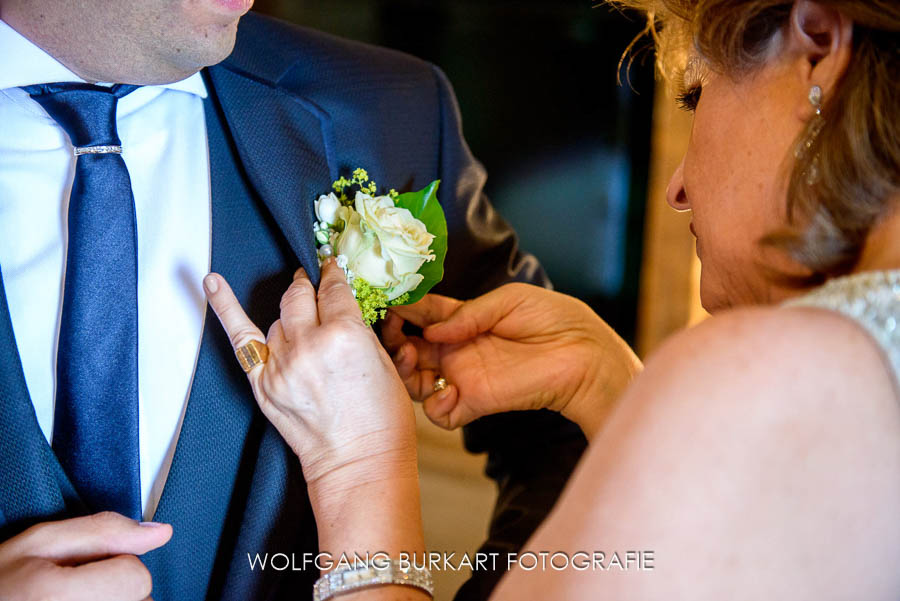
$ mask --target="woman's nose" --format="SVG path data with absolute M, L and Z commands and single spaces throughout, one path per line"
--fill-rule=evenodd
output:
M 684 161 L 682 160 L 672 175 L 669 182 L 666 195 L 667 202 L 671 207 L 677 211 L 686 211 L 691 209 L 685 190 L 683 176 Z

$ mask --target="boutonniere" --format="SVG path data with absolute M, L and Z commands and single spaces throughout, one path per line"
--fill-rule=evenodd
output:
M 447 226 L 443 210 L 437 199 L 438 180 L 417 192 L 399 194 L 393 189 L 385 195 L 376 196 L 378 188 L 364 169 L 356 169 L 350 179 L 342 177 L 332 184 L 333 191 L 315 201 L 315 211 L 318 221 L 314 226 L 320 262 L 331 256 L 335 256 L 339 266 L 343 268 L 361 309 L 364 321 L 369 325 L 384 317 L 387 307 L 417 302 L 443 278 L 443 265 L 447 250 Z

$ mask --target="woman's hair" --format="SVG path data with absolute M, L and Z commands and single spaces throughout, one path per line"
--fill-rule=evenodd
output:
M 788 188 L 788 228 L 766 237 L 762 242 L 783 248 L 815 274 L 807 283 L 848 272 L 857 263 L 865 238 L 876 221 L 896 208 L 888 205 L 900 192 L 900 38 L 900 2 L 896 0 L 818 0 L 822 4 L 837 10 L 853 22 L 853 45 L 850 63 L 839 84 L 823 98 L 821 129 L 816 136 L 809 126 L 797 143 L 812 142 L 810 149 L 795 160 Z M 614 4 L 646 12 L 649 21 L 646 30 L 657 43 L 657 64 L 662 74 L 670 79 L 683 65 L 689 49 L 698 53 L 713 69 L 735 78 L 765 62 L 774 35 L 787 27 L 794 2 L 789 0 L 613 0 Z

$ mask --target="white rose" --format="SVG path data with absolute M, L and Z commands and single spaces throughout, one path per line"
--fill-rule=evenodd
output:
M 389 254 L 395 264 L 397 273 L 403 275 L 416 273 L 423 263 L 436 259 L 429 249 L 435 236 L 429 233 L 423 223 L 414 217 L 409 210 L 395 206 L 394 200 L 387 196 L 373 198 L 363 193 L 356 193 L 355 208 L 367 226 L 374 231 L 380 240 L 385 252 Z
M 428 233 L 423 223 L 417 219 L 406 209 L 396 207 L 393 200 L 387 196 L 374 198 L 361 192 L 356 195 L 355 211 L 348 211 L 345 228 L 336 241 L 335 252 L 347 257 L 348 269 L 375 287 L 386 289 L 388 300 L 393 300 L 418 286 L 424 278 L 417 273 L 422 264 L 435 258 L 428 250 L 435 236 Z
M 322 223 L 333 225 L 337 223 L 338 217 L 337 213 L 341 207 L 340 201 L 334 193 L 327 195 L 322 195 L 315 203 L 315 210 L 318 220 Z

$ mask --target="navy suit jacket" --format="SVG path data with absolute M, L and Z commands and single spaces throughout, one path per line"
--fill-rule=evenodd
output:
M 440 178 L 440 198 L 448 220 L 449 242 L 445 279 L 436 291 L 467 299 L 511 280 L 548 284 L 536 259 L 519 251 L 514 233 L 490 205 L 482 191 L 486 176 L 465 145 L 454 95 L 444 75 L 435 66 L 399 53 L 348 41 L 251 14 L 241 20 L 235 52 L 226 61 L 203 72 L 211 95 L 206 103 L 211 163 L 213 227 L 212 268 L 226 277 L 251 317 L 265 330 L 278 316 L 279 299 L 300 264 L 317 280 L 312 203 L 339 176 L 363 166 L 379 184 L 412 191 Z M 298 460 L 260 413 L 216 317 L 208 311 L 196 372 L 172 466 L 154 520 L 174 524 L 174 537 L 167 545 L 142 557 L 153 576 L 156 601 L 298 599 L 310 598 L 316 570 L 252 569 L 248 555 L 315 553 L 317 546 L 315 525 Z M 497 480 L 500 494 L 485 551 L 517 551 L 553 504 L 586 443 L 578 428 L 553 413 L 512 413 L 480 420 L 465 430 L 468 449 L 489 454 L 488 474 Z M 38 426 L 17 351 L 0 275 L 0 472 L 0 541 L 35 523 L 90 513 L 65 475 Z M 459 592 L 458 599 L 485 599 L 501 573 L 480 572 Z

